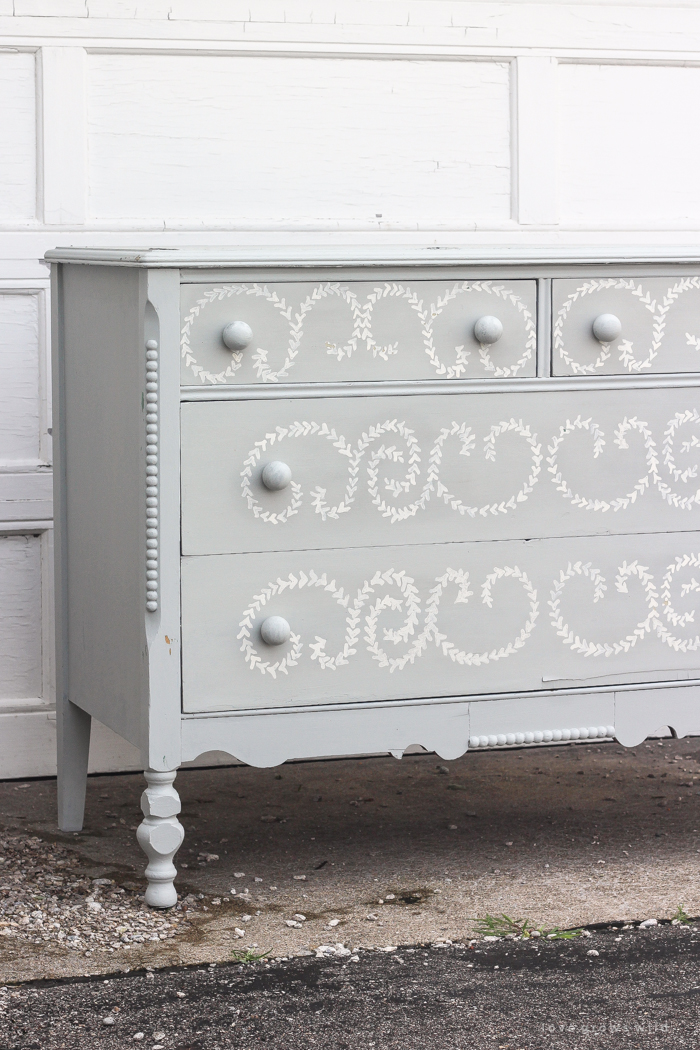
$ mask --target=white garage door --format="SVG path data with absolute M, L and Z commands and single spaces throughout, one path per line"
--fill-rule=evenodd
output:
M 51 594 L 51 425 L 49 399 L 48 272 L 40 258 L 55 245 L 192 245 L 392 243 L 484 245 L 639 244 L 694 245 L 700 223 L 700 135 L 687 117 L 700 100 L 700 67 L 686 62 L 700 50 L 700 13 L 692 7 L 631 3 L 587 5 L 585 25 L 580 20 L 580 1 L 465 3 L 461 0 L 258 0 L 253 5 L 232 0 L 0 0 L 0 777 L 49 774 L 54 768 Z M 138 766 L 138 755 L 106 730 L 97 727 L 92 768 Z

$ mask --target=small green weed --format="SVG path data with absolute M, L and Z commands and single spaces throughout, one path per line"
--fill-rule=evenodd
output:
M 240 950 L 236 949 L 231 952 L 231 957 L 233 961 L 243 964 L 251 964 L 260 961 L 270 954 L 268 950 L 258 953 L 250 949 Z
M 681 922 L 685 923 L 691 921 L 691 917 L 686 913 L 682 904 L 679 904 L 675 913 L 671 918 Z
M 564 940 L 574 939 L 578 937 L 582 936 L 582 930 L 578 928 L 572 929 L 563 929 L 556 927 L 549 930 L 540 930 L 541 934 L 549 939 Z
M 501 937 L 507 934 L 514 934 L 520 936 L 529 936 L 536 928 L 526 919 L 513 919 L 504 914 L 494 916 L 487 914 L 485 918 L 476 920 L 475 925 L 476 932 L 483 936 L 497 936 Z
M 509 934 L 521 937 L 530 937 L 534 934 L 550 939 L 563 940 L 573 939 L 582 935 L 581 929 L 566 930 L 556 927 L 552 928 L 536 927 L 527 919 L 514 919 L 504 914 L 493 916 L 487 914 L 485 918 L 476 920 L 475 929 L 476 933 L 482 936 L 490 936 L 503 937 Z

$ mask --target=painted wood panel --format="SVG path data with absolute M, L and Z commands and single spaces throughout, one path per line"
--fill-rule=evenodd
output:
M 635 50 L 689 55 L 699 47 L 700 29 L 696 6 L 676 0 L 665 4 L 632 0 L 580 0 L 532 2 L 525 0 L 444 0 L 293 0 L 259 0 L 253 5 L 243 0 L 0 0 L 0 17 L 4 15 L 8 31 L 37 33 L 37 16 L 57 40 L 62 33 L 76 36 L 79 31 L 107 42 L 139 39 L 151 44 L 154 38 L 175 46 L 191 46 L 202 39 L 211 47 L 238 40 L 245 45 L 280 43 L 299 48 L 344 44 L 349 48 L 405 44 L 421 50 L 448 46 L 462 54 L 470 48 L 494 47 L 520 49 L 606 49 L 628 57 Z
M 373 282 L 257 283 L 183 286 L 182 293 L 181 372 L 183 384 L 219 384 L 335 381 L 354 380 L 488 378 L 532 377 L 536 372 L 537 330 L 536 282 L 532 281 L 430 281 L 382 280 Z M 252 332 L 250 343 L 242 350 L 230 350 L 225 344 L 225 330 L 231 322 L 245 323 Z M 478 320 L 495 317 L 502 330 L 479 336 Z
M 37 294 L 16 294 L 0 291 L 0 470 L 36 465 L 40 462 L 41 439 L 41 396 L 39 306 Z
M 83 47 L 69 46 L 42 46 L 41 51 L 41 115 L 42 137 L 41 164 L 41 191 L 43 221 L 47 225 L 81 226 L 85 223 L 86 215 L 87 133 L 86 124 L 86 80 L 87 53 Z
M 554 280 L 552 294 L 553 330 L 553 374 L 560 375 L 630 374 L 686 372 L 700 372 L 700 276 L 680 276 L 672 278 L 608 277 L 602 274 L 596 277 L 574 280 Z M 618 322 L 619 333 L 611 339 L 612 330 L 595 335 L 596 318 L 611 317 Z
M 182 542 L 185 555 L 329 547 L 680 530 L 697 529 L 700 512 L 697 447 L 700 437 L 700 391 L 696 388 L 633 391 L 597 390 L 451 394 L 428 396 L 342 398 L 182 404 Z M 264 468 L 275 462 L 288 466 L 291 478 L 284 488 L 272 491 L 264 485 Z
M 53 499 L 52 476 L 51 471 L 37 472 L 22 471 L 18 473 L 0 473 L 0 522 L 6 523 L 27 522 L 40 522 L 42 528 L 51 521 L 53 514 Z
M 693 223 L 700 221 L 700 185 L 696 176 L 700 163 L 700 137 L 695 122 L 687 119 L 700 106 L 700 68 L 643 64 L 567 64 L 559 66 L 560 202 L 561 222 L 574 224 L 595 223 L 619 229 L 628 226 Z
M 696 627 L 699 555 L 697 535 L 680 534 L 413 546 L 195 558 L 183 558 L 183 698 L 186 711 L 199 711 L 519 691 L 563 686 L 578 681 L 601 685 L 611 676 L 624 675 L 625 682 L 695 677 L 700 663 L 700 639 Z M 273 646 L 262 641 L 261 627 L 269 617 L 282 617 L 289 625 L 288 641 Z
M 56 716 L 53 709 L 45 709 L 0 711 L 1 770 L 3 778 L 52 777 L 56 775 Z M 118 772 L 142 770 L 143 766 L 140 752 L 97 720 L 93 718 L 90 751 L 89 772 Z
M 99 219 L 170 217 L 199 223 L 223 218 L 284 223 L 291 221 L 373 220 L 447 223 L 502 221 L 510 217 L 509 71 L 507 62 L 438 62 L 348 59 L 97 54 L 89 59 L 90 212 Z
M 32 698 L 41 698 L 43 690 L 42 657 L 42 595 L 41 542 L 38 536 L 0 535 L 0 702 Z
M 54 347 L 56 363 L 60 361 L 66 426 L 61 435 L 61 469 L 65 476 L 63 533 L 58 541 L 70 570 L 66 577 L 64 637 L 70 640 L 63 693 L 132 743 L 140 745 L 149 710 L 143 702 L 146 690 L 145 601 L 145 530 L 142 525 L 145 510 L 144 399 L 145 374 L 137 308 L 139 279 L 137 270 L 100 267 L 64 266 L 54 297 L 60 310 L 62 345 Z
M 34 219 L 36 212 L 36 123 L 35 62 L 33 53 L 0 52 L 0 163 L 0 221 L 16 221 Z

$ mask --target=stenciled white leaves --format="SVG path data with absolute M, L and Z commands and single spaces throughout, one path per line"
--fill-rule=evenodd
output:
M 516 565 L 501 565 L 488 572 L 480 588 L 480 601 L 487 609 L 497 608 L 499 583 L 510 579 L 521 585 L 530 609 L 517 635 L 481 651 L 463 649 L 443 632 L 439 620 L 440 606 L 451 592 L 453 605 L 468 604 L 474 594 L 468 570 L 449 568 L 433 581 L 423 611 L 421 596 L 414 579 L 403 569 L 378 570 L 352 595 L 327 574 L 300 570 L 269 582 L 254 597 L 240 620 L 238 638 L 248 667 L 274 678 L 299 664 L 306 646 L 310 659 L 322 669 L 334 671 L 347 665 L 363 646 L 380 668 L 399 673 L 435 646 L 443 656 L 460 665 L 478 667 L 517 655 L 534 632 L 539 614 L 538 594 L 531 579 Z M 577 576 L 590 582 L 592 604 L 605 602 L 608 587 L 603 574 L 591 561 L 570 561 L 554 580 L 548 604 L 551 625 L 566 647 L 585 657 L 612 657 L 626 654 L 652 634 L 679 653 L 700 651 L 700 635 L 693 632 L 682 638 L 679 633 L 695 622 L 695 609 L 677 613 L 672 601 L 672 588 L 679 585 L 681 599 L 700 592 L 700 554 L 678 555 L 662 577 L 660 590 L 650 569 L 636 559 L 618 566 L 614 590 L 633 599 L 629 608 L 634 616 L 642 615 L 621 638 L 597 640 L 585 637 L 563 617 L 562 602 L 568 583 Z M 286 592 L 314 589 L 327 593 L 345 612 L 345 635 L 342 648 L 335 654 L 327 654 L 327 639 L 317 634 L 306 644 L 299 633 L 292 632 L 285 653 L 275 660 L 264 658 L 255 639 L 266 605 Z M 382 616 L 389 611 L 404 620 L 399 626 L 382 626 Z M 691 571 L 689 580 L 679 575 Z M 581 599 L 577 599 L 575 609 L 581 609 Z
M 243 362 L 243 352 L 226 352 L 228 364 L 217 373 L 201 366 L 192 345 L 193 328 L 200 316 L 212 303 L 235 297 L 253 296 L 267 300 L 276 313 L 288 323 L 289 333 L 281 367 L 274 368 L 269 361 L 270 349 L 257 345 L 250 355 L 258 380 L 264 383 L 276 383 L 288 379 L 303 348 L 304 323 L 316 306 L 328 297 L 337 297 L 349 308 L 353 332 L 345 342 L 339 342 L 330 330 L 321 347 L 339 362 L 356 354 L 363 347 L 376 359 L 387 361 L 401 351 L 398 340 L 382 344 L 372 332 L 373 309 L 384 299 L 403 300 L 416 318 L 416 334 L 422 339 L 425 352 L 437 375 L 449 379 L 463 376 L 471 351 L 463 344 L 449 348 L 455 363 L 444 363 L 435 345 L 434 324 L 447 303 L 456 298 L 473 293 L 491 295 L 512 305 L 522 321 L 521 344 L 524 350 L 513 365 L 496 366 L 491 359 L 488 344 L 479 345 L 478 360 L 485 371 L 495 378 L 515 376 L 532 358 L 536 349 L 536 320 L 520 297 L 508 288 L 489 281 L 456 282 L 433 304 L 424 306 L 423 301 L 411 287 L 395 282 L 386 282 L 376 286 L 362 303 L 350 286 L 337 282 L 325 282 L 313 288 L 296 309 L 267 285 L 254 283 L 223 285 L 206 290 L 184 317 L 181 332 L 181 355 L 185 365 L 201 383 L 222 384 L 234 379 Z M 465 340 L 472 337 L 465 329 Z
M 669 506 L 687 511 L 700 504 L 700 488 L 685 497 L 674 491 L 662 475 L 657 447 L 648 424 L 636 417 L 624 418 L 615 429 L 613 444 L 623 451 L 630 450 L 627 435 L 634 432 L 642 438 L 647 471 L 626 494 L 607 500 L 583 495 L 573 490 L 568 480 L 563 477 L 558 460 L 559 453 L 568 436 L 577 431 L 586 432 L 593 438 L 592 457 L 596 459 L 603 455 L 606 443 L 603 429 L 591 418 L 583 419 L 579 416 L 572 421 L 567 419 L 548 447 L 548 471 L 558 491 L 575 506 L 588 511 L 601 512 L 625 510 L 654 485 Z M 674 481 L 686 484 L 698 477 L 698 463 L 683 467 L 677 466 L 674 444 L 682 428 L 700 423 L 700 415 L 695 408 L 676 413 L 666 426 L 662 448 L 663 465 Z M 694 433 L 680 445 L 680 453 L 685 455 L 700 447 L 700 438 Z
M 347 480 L 343 497 L 338 503 L 330 504 L 326 501 L 327 488 L 317 485 L 310 492 L 311 505 L 322 521 L 335 520 L 349 511 L 356 498 L 362 462 L 366 455 L 366 480 L 368 493 L 379 514 L 393 524 L 407 520 L 425 508 L 433 495 L 459 514 L 471 517 L 504 514 L 515 510 L 532 492 L 541 471 L 542 451 L 537 436 L 524 421 L 511 418 L 492 425 L 483 440 L 483 456 L 489 463 L 496 460 L 498 437 L 511 432 L 522 437 L 530 452 L 530 472 L 518 491 L 499 501 L 478 505 L 467 504 L 439 480 L 445 444 L 453 438 L 460 442 L 460 456 L 471 456 L 476 444 L 476 438 L 470 426 L 455 421 L 441 430 L 429 455 L 425 480 L 415 500 L 405 502 L 401 500 L 419 485 L 421 473 L 421 450 L 414 432 L 403 420 L 391 419 L 366 427 L 354 447 L 329 424 L 312 421 L 297 421 L 265 434 L 246 455 L 241 473 L 241 491 L 248 508 L 258 520 L 273 525 L 284 524 L 298 512 L 303 503 L 302 485 L 292 480 L 288 505 L 277 511 L 266 510 L 254 490 L 254 478 L 261 465 L 263 456 L 285 440 L 320 438 L 329 442 L 347 461 Z M 382 463 L 406 465 L 403 479 L 381 477 Z
M 329 594 L 346 612 L 346 629 L 343 649 L 333 657 L 326 653 L 327 640 L 317 634 L 308 645 L 311 660 L 324 670 L 334 670 L 347 664 L 358 651 L 361 633 L 366 650 L 377 664 L 390 672 L 401 671 L 414 662 L 433 644 L 449 659 L 461 665 L 481 666 L 515 654 L 532 634 L 538 614 L 537 593 L 526 574 L 516 566 L 497 566 L 487 576 L 481 588 L 481 601 L 488 609 L 494 605 L 493 588 L 500 580 L 512 578 L 521 584 L 529 601 L 529 615 L 516 638 L 484 652 L 463 651 L 440 631 L 438 620 L 440 603 L 447 588 L 454 585 L 456 589 L 454 604 L 466 604 L 472 596 L 468 572 L 450 568 L 436 579 L 422 613 L 420 595 L 413 578 L 403 570 L 378 570 L 359 589 L 352 604 L 349 593 L 324 574 L 298 572 L 268 583 L 253 599 L 240 621 L 238 637 L 245 660 L 250 669 L 275 677 L 297 665 L 303 653 L 303 644 L 299 635 L 292 633 L 284 656 L 274 661 L 263 659 L 253 639 L 265 606 L 286 590 L 320 588 Z M 401 627 L 381 627 L 381 616 L 386 611 L 400 614 L 405 618 Z M 390 652 L 402 646 L 407 647 L 402 653 Z
M 466 281 L 456 283 L 441 296 L 429 309 L 428 315 L 424 323 L 423 334 L 426 352 L 438 376 L 448 379 L 457 379 L 463 376 L 466 371 L 470 352 L 465 345 L 454 346 L 455 364 L 445 364 L 441 359 L 435 346 L 433 330 L 435 321 L 448 303 L 460 296 L 475 292 L 489 294 L 508 302 L 517 309 L 523 323 L 524 331 L 523 351 L 519 359 L 512 366 L 496 366 L 491 357 L 488 344 L 479 344 L 479 359 L 485 371 L 495 378 L 506 378 L 515 376 L 531 359 L 536 350 L 537 336 L 535 319 L 520 297 L 504 286 L 485 281 L 470 282 Z
M 636 351 L 632 342 L 625 339 L 616 340 L 616 347 L 621 364 L 628 373 L 638 373 L 650 369 L 661 350 L 669 311 L 683 293 L 692 289 L 700 290 L 700 276 L 681 278 L 671 286 L 659 302 L 652 300 L 650 292 L 634 279 L 618 278 L 590 279 L 584 282 L 568 297 L 556 315 L 553 328 L 553 350 L 574 375 L 594 374 L 600 371 L 611 358 L 611 343 L 599 342 L 600 352 L 593 364 L 582 364 L 574 359 L 568 349 L 565 337 L 565 325 L 573 304 L 581 298 L 602 290 L 616 290 L 627 291 L 649 312 L 651 321 L 650 342 L 645 357 Z M 694 335 L 686 333 L 687 344 L 697 349 L 700 342 Z
M 641 565 L 637 560 L 620 566 L 615 581 L 616 591 L 621 594 L 629 594 L 629 579 L 638 580 L 643 595 L 645 616 L 624 637 L 611 641 L 592 641 L 582 637 L 565 622 L 561 610 L 562 595 L 569 580 L 577 576 L 587 578 L 593 586 L 593 603 L 604 600 L 607 587 L 604 577 L 590 562 L 569 563 L 554 582 L 549 603 L 551 623 L 565 646 L 586 657 L 608 657 L 627 653 L 651 632 L 677 652 L 697 651 L 700 647 L 699 635 L 681 638 L 672 632 L 695 622 L 695 610 L 677 614 L 672 604 L 671 591 L 674 575 L 688 568 L 700 568 L 700 556 L 694 554 L 678 556 L 663 576 L 660 596 L 648 566 Z M 681 585 L 681 597 L 700 592 L 700 585 L 693 576 L 689 582 Z
M 286 377 L 297 356 L 304 313 L 293 318 L 291 308 L 272 290 L 263 285 L 251 284 L 221 286 L 207 290 L 184 319 L 181 334 L 181 355 L 186 365 L 202 383 L 223 384 L 233 378 L 243 363 L 243 351 L 226 351 L 231 362 L 218 373 L 213 373 L 199 365 L 191 345 L 191 336 L 193 324 L 202 311 L 213 302 L 236 296 L 253 296 L 265 298 L 290 325 L 290 337 L 288 350 L 282 368 L 275 372 L 267 367 L 267 351 L 257 347 L 252 356 L 258 376 L 264 382 L 276 382 Z

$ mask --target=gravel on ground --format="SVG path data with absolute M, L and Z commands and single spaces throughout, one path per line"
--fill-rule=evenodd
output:
M 21 834 L 0 839 L 1 880 L 0 895 L 0 935 L 27 944 L 60 946 L 68 950 L 82 952 L 87 958 L 97 950 L 103 953 L 113 953 L 147 941 L 158 942 L 175 937 L 188 913 L 199 903 L 192 894 L 168 912 L 155 911 L 144 904 L 143 897 L 116 884 L 112 878 L 90 878 L 79 872 L 79 856 L 56 844 L 46 843 L 36 836 Z

